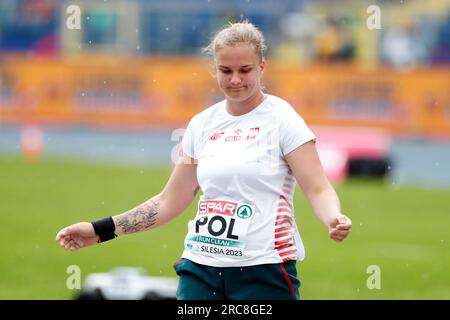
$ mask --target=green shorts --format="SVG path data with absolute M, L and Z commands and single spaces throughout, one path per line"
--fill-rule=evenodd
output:
M 267 264 L 243 267 L 214 267 L 198 264 L 190 260 L 182 258 L 174 264 L 174 269 L 180 278 L 177 293 L 177 300 L 224 300 L 228 299 L 233 300 L 296 300 L 300 299 L 299 290 L 301 283 L 297 276 L 296 261 L 288 261 L 283 263 Z

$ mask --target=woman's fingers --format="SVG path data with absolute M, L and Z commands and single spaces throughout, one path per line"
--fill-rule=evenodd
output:
M 350 232 L 350 228 L 349 230 L 344 230 L 332 229 L 329 234 L 331 239 L 338 241 L 342 241 L 343 240 L 347 237 Z
M 58 234 L 56 236 L 56 241 L 59 241 L 61 238 L 69 236 L 74 232 L 73 228 L 70 226 L 65 228 L 64 228 L 58 232 Z

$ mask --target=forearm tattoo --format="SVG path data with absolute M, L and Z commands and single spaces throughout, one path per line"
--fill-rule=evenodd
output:
M 156 223 L 156 216 L 159 212 L 159 203 L 152 200 L 149 200 L 141 205 L 117 217 L 116 224 L 116 228 L 121 228 L 122 232 L 126 234 L 131 233 L 148 230 Z

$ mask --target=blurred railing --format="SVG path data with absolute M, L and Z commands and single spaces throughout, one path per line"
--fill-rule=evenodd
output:
M 0 123 L 34 123 L 62 125 L 72 124 L 94 126 L 111 126 L 150 129 L 184 127 L 191 117 L 206 107 L 224 98 L 212 75 L 210 62 L 199 58 L 140 58 L 82 57 L 61 60 L 5 56 L 0 59 Z M 385 128 L 394 134 L 450 136 L 450 67 L 430 68 L 401 73 L 393 70 L 380 68 L 369 70 L 362 70 L 350 65 L 316 65 L 305 67 L 296 67 L 270 60 L 264 76 L 264 84 L 268 93 L 278 95 L 291 103 L 310 125 L 318 125 L 376 127 Z

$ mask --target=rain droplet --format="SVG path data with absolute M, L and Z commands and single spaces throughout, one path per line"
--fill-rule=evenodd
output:
M 103 201 L 100 203 L 103 205 L 106 203 Z
M 136 50 L 140 50 L 140 46 L 138 44 L 136 47 Z
M 167 249 L 167 244 L 163 244 L 162 247 L 163 249 Z
M 80 96 L 83 96 L 84 98 L 85 94 L 84 92 L 80 94 L 82 95 Z
M 363 225 L 363 223 L 360 223 L 360 227 L 364 226 Z
M 144 170 L 140 170 L 140 174 L 143 174 L 144 172 Z
M 213 295 L 216 295 L 216 292 L 213 292 Z
M 390 170 L 391 170 L 391 166 L 389 165 L 387 169 Z
M 435 165 L 437 168 L 439 166 L 439 162 L 436 162 Z
M 136 28 L 135 31 L 136 33 L 140 31 Z
M 166 27 L 165 30 L 168 31 L 169 31 L 169 27 Z
M 87 15 L 86 20 L 90 20 L 90 17 L 88 16 Z
M 219 273 L 220 277 L 222 274 L 220 271 Z

